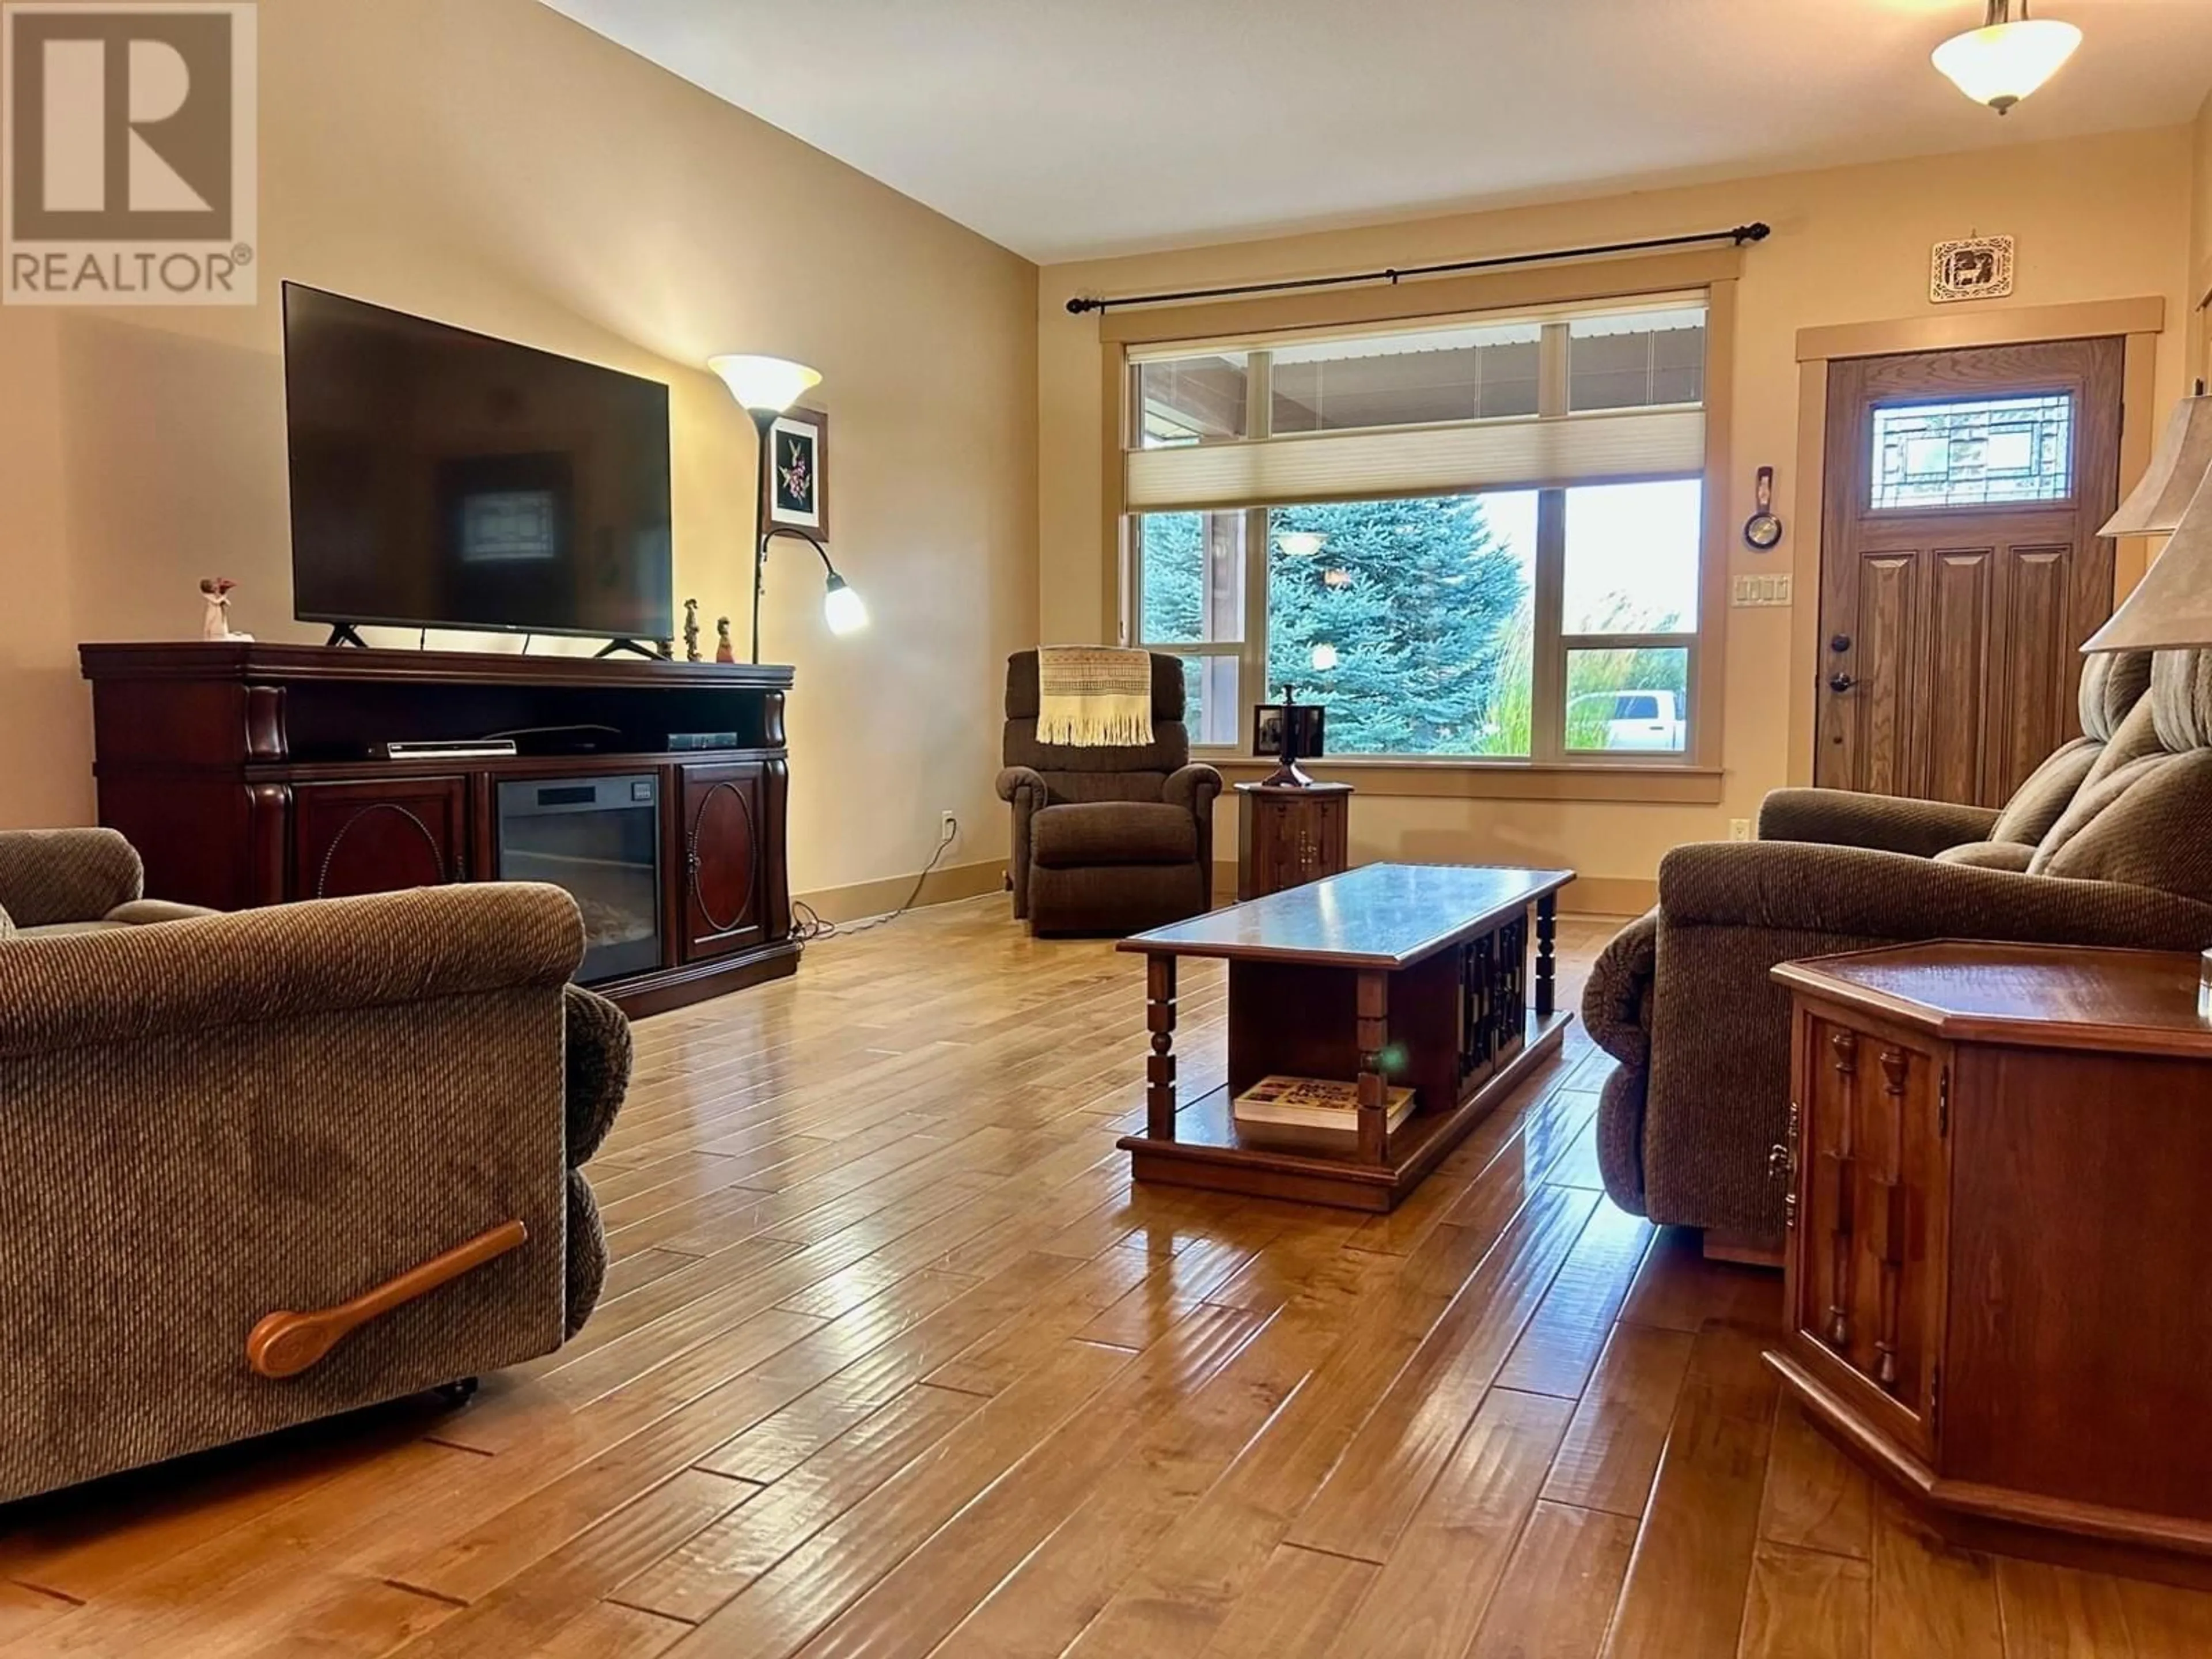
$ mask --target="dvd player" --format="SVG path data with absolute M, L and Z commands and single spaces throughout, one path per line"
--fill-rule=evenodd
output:
M 518 755 L 517 744 L 511 738 L 480 738 L 452 740 L 398 740 L 372 744 L 372 757 L 388 760 L 509 757 Z

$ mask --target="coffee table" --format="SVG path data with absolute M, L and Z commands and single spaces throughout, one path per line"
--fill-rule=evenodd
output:
M 1555 1008 L 1554 941 L 1557 893 L 1575 878 L 1572 871 L 1484 866 L 1375 864 L 1128 938 L 1117 948 L 1146 956 L 1149 1041 L 1146 1132 L 1121 1139 L 1137 1179 L 1381 1212 L 1391 1210 L 1542 1057 L 1558 1048 L 1570 1015 Z M 1232 1097 L 1270 1073 L 1358 1081 L 1358 1139 L 1343 1152 L 1287 1147 L 1243 1136 L 1232 1119 Z M 1182 957 L 1218 957 L 1228 961 L 1228 1083 L 1191 1102 L 1178 1101 L 1175 1052 L 1177 960 Z M 1395 1132 L 1387 1127 L 1385 1091 L 1394 1084 L 1416 1090 L 1415 1108 Z

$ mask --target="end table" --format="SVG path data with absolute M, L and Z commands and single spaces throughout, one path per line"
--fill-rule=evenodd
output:
M 1336 782 L 1315 782 L 1302 786 L 1242 783 L 1233 786 L 1239 800 L 1238 901 L 1243 902 L 1343 872 L 1348 868 L 1348 811 L 1352 786 Z
M 2212 1277 L 2212 1023 L 2198 1013 L 2196 955 L 2016 944 L 1934 942 L 1785 963 L 1772 972 L 1794 999 L 1793 1088 L 1787 1137 L 1771 1162 L 1789 1181 L 1786 1338 L 1769 1360 L 1816 1423 L 1905 1491 L 1953 1541 L 2203 1584 L 2212 1572 L 2212 1321 L 2204 1316 L 2204 1285 Z

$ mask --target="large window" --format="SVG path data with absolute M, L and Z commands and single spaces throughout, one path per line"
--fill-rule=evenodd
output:
M 1703 567 L 1705 309 L 1680 298 L 1640 307 L 1329 339 L 1295 337 L 1134 362 L 1126 473 L 1131 598 L 1140 641 L 1186 658 L 1196 742 L 1239 745 L 1248 739 L 1249 707 L 1293 685 L 1299 700 L 1328 704 L 1332 754 L 1560 762 L 1680 758 L 1690 753 Z

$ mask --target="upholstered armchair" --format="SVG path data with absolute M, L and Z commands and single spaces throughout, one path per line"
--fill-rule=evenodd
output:
M 628 1025 L 610 1003 L 566 983 L 582 957 L 582 921 L 561 890 L 522 883 L 462 885 L 216 915 L 142 900 L 136 853 L 104 830 L 0 836 L 0 1300 L 25 1314 L 0 1323 L 0 1502 L 474 1376 L 556 1349 L 589 1314 L 605 1273 L 605 1243 L 581 1165 L 609 1128 L 629 1080 Z M 398 1285 L 414 1290 L 363 1317 L 365 1302 Z
M 1014 912 L 1040 934 L 1128 934 L 1202 913 L 1212 906 L 1212 811 L 1223 781 L 1215 768 L 1189 763 L 1182 663 L 1177 657 L 1153 653 L 1152 659 L 1152 744 L 1142 746 L 1080 747 L 1040 743 L 1038 653 L 1029 650 L 1008 659 L 1004 758 L 998 793 L 1012 806 L 1012 876 Z
M 2001 811 L 1832 791 L 1787 789 L 1768 797 L 1754 843 L 1677 847 L 1660 864 L 1657 908 L 1626 927 L 1601 954 L 1588 984 L 1583 1012 L 1593 1038 L 1620 1062 L 1603 1086 L 1598 1127 L 1601 1173 L 1618 1204 L 1659 1222 L 1707 1228 L 1738 1242 L 1779 1242 L 1784 1225 L 1783 1186 L 1770 1175 L 1769 1152 L 1785 1137 L 1790 1083 L 1789 999 L 1769 975 L 1779 962 L 1892 944 L 1952 938 L 2190 950 L 2212 944 L 2212 652 L 2092 658 L 2081 685 L 2082 738 L 2054 754 Z

